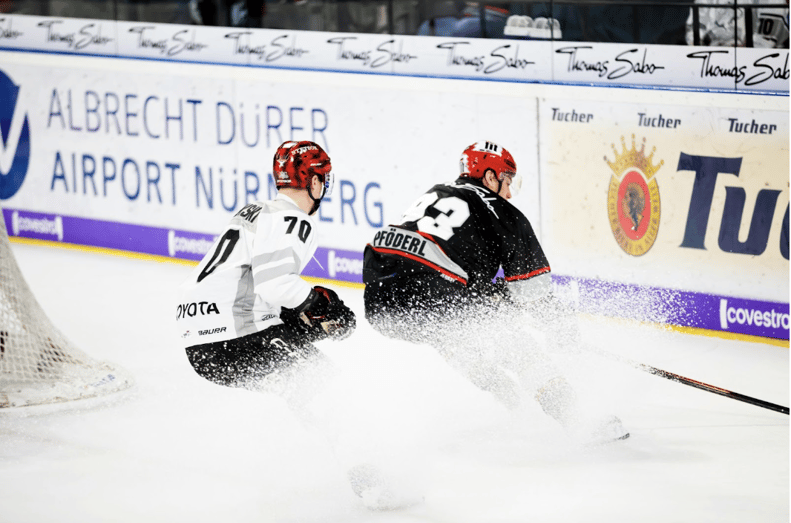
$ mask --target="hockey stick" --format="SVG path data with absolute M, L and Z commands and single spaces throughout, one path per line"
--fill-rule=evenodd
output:
M 789 415 L 789 407 L 787 407 L 738 393 L 719 387 L 711 385 L 692 379 L 645 364 L 633 361 L 605 351 L 600 350 L 596 348 L 592 348 L 593 352 L 631 366 L 638 369 L 669 380 L 736 400 L 774 411 Z

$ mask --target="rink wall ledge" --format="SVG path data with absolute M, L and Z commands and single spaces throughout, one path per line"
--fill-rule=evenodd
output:
M 669 321 L 658 321 L 635 318 L 621 317 L 612 311 L 592 310 L 590 300 L 577 300 L 584 317 L 605 317 L 612 318 L 616 321 L 631 325 L 647 325 L 662 330 L 670 330 L 686 334 L 713 337 L 724 339 L 766 344 L 785 348 L 789 348 L 789 340 L 712 328 L 708 328 L 677 324 Z M 119 248 L 101 247 L 41 239 L 8 235 L 12 243 L 67 249 L 98 254 L 119 256 L 139 260 L 195 266 L 199 260 L 181 258 L 164 255 L 136 252 Z M 309 283 L 338 286 L 357 289 L 363 289 L 364 285 L 360 282 L 314 276 L 302 276 Z M 555 288 L 562 295 L 569 283 L 576 280 L 566 277 L 555 277 Z M 679 294 L 675 291 L 659 290 L 663 293 L 669 292 Z M 784 307 L 788 310 L 788 304 L 778 304 Z M 317 263 L 314 258 L 313 263 Z

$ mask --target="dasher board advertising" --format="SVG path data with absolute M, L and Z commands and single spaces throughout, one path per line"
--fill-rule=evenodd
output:
M 560 286 L 578 302 L 587 302 L 589 307 L 624 309 L 620 315 L 633 315 L 657 321 L 788 339 L 789 261 L 789 156 L 788 111 L 779 110 L 703 107 L 542 99 L 540 113 L 542 124 L 542 222 L 555 272 L 572 277 Z M 640 293 L 623 291 L 630 285 L 642 288 Z M 738 306 L 736 299 L 749 301 Z
M 788 96 L 771 93 L 706 92 L 632 89 L 375 75 L 86 56 L 70 53 L 0 51 L 0 202 L 9 232 L 13 235 L 199 261 L 211 249 L 216 234 L 233 214 L 250 202 L 275 196 L 271 158 L 282 141 L 308 139 L 324 147 L 332 157 L 337 189 L 319 211 L 319 249 L 303 274 L 346 282 L 361 283 L 363 250 L 383 226 L 401 221 L 401 213 L 431 186 L 456 178 L 461 151 L 472 142 L 489 139 L 512 151 L 525 183 L 513 203 L 528 216 L 549 258 L 557 293 L 586 310 L 653 321 L 788 340 Z
M 736 48 L 535 40 L 340 33 L 265 29 L 234 28 L 16 15 L 0 15 L 0 49 L 165 61 L 355 73 L 539 83 L 546 82 L 609 86 L 631 86 L 779 92 L 788 93 L 790 73 L 787 49 Z
M 473 142 L 486 139 L 507 145 L 525 173 L 525 189 L 513 202 L 538 221 L 536 126 L 536 101 L 508 94 L 442 85 L 449 80 L 424 80 L 426 89 L 416 92 L 412 83 L 378 80 L 376 87 L 336 82 L 332 73 L 305 72 L 296 75 L 278 71 L 176 63 L 152 63 L 101 58 L 0 52 L 0 93 L 4 142 L 0 199 L 13 234 L 195 260 L 205 255 L 218 230 L 246 204 L 275 197 L 272 160 L 278 146 L 288 140 L 313 140 L 325 149 L 332 159 L 335 189 L 318 211 L 320 249 L 307 271 L 312 275 L 361 282 L 361 252 L 381 227 L 400 221 L 401 213 L 431 186 L 457 178 L 461 152 Z

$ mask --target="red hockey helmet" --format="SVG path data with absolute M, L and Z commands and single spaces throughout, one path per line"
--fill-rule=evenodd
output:
M 465 149 L 462 154 L 460 164 L 460 175 L 476 179 L 482 179 L 488 169 L 492 169 L 500 182 L 506 176 L 514 177 L 516 174 L 516 164 L 514 158 L 507 150 L 493 142 L 485 141 L 483 142 L 476 142 Z
M 273 164 L 273 175 L 278 189 L 286 187 L 303 189 L 308 188 L 313 175 L 318 175 L 324 186 L 322 197 L 328 196 L 332 193 L 333 179 L 331 172 L 331 161 L 326 152 L 316 143 L 309 141 L 289 141 L 282 144 L 275 153 Z

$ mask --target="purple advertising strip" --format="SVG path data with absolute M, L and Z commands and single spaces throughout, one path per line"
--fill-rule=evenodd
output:
M 687 327 L 785 340 L 789 340 L 789 304 L 643 286 L 564 276 L 553 275 L 553 284 L 559 297 L 574 304 L 582 312 Z M 216 236 L 208 234 L 10 209 L 4 209 L 3 214 L 9 235 L 188 260 L 199 262 L 210 249 Z M 303 272 L 305 276 L 362 284 L 363 253 L 356 251 L 319 247 Z
M 362 283 L 362 276 L 363 254 L 360 252 L 329 248 L 319 247 L 316 252 L 313 258 L 304 269 L 302 274 L 306 276 L 331 279 L 355 283 Z
M 139 225 L 33 212 L 13 209 L 3 209 L 3 214 L 9 235 L 78 245 L 121 250 L 145 254 L 199 261 L 209 249 L 215 239 L 212 235 Z
M 580 311 L 658 323 L 779 339 L 789 340 L 789 304 L 668 289 L 553 275 L 553 283 L 559 296 L 576 304 Z

